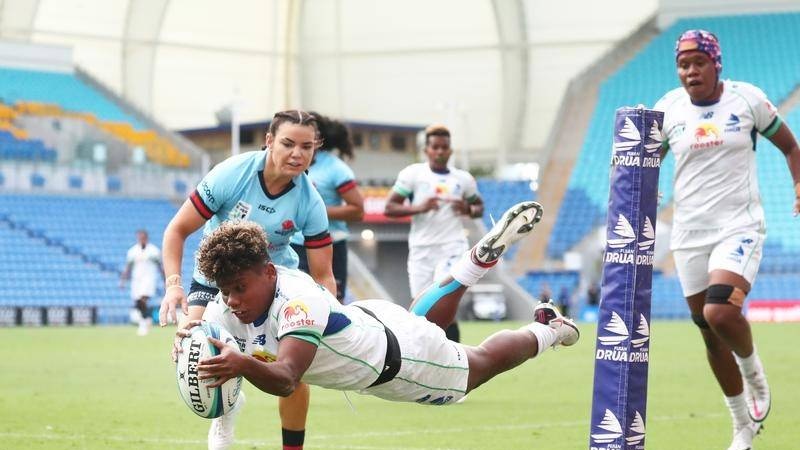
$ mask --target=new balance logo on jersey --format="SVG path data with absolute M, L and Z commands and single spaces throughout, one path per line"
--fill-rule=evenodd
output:
M 595 427 L 601 430 L 601 432 L 591 434 L 592 439 L 595 443 L 602 444 L 609 443 L 622 436 L 622 428 L 616 416 L 608 409 L 606 409 L 605 414 L 600 424 Z
M 630 435 L 626 437 L 626 441 L 629 446 L 634 446 L 640 444 L 644 439 L 646 431 L 644 421 L 639 411 L 635 411 L 634 419 L 629 429 Z
M 710 112 L 703 113 L 700 115 L 700 119 L 705 119 L 707 120 L 712 118 L 714 114 L 714 111 L 708 111 Z

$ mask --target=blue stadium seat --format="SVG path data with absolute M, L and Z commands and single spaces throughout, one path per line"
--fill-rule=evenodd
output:
M 785 99 L 800 82 L 800 52 L 777 48 L 770 43 L 782 42 L 796 50 L 800 38 L 800 13 L 785 13 L 685 19 L 680 20 L 656 37 L 616 73 L 601 83 L 596 106 L 568 186 L 568 191 L 548 243 L 548 257 L 559 258 L 573 246 L 590 230 L 603 222 L 606 213 L 608 190 L 608 171 L 612 138 L 614 112 L 619 107 L 639 104 L 654 105 L 661 95 L 678 86 L 673 57 L 674 42 L 682 31 L 692 28 L 702 28 L 714 31 L 720 39 L 724 53 L 724 76 L 754 83 L 764 90 L 776 104 Z M 771 150 L 763 152 L 759 149 L 759 176 L 764 194 L 773 182 L 781 184 L 784 193 L 787 183 L 771 178 L 776 173 L 784 181 L 787 173 L 784 162 L 782 169 L 761 161 L 771 158 L 776 160 L 782 157 Z M 663 205 L 672 199 L 673 160 L 670 154 L 662 165 L 659 188 L 664 194 Z M 776 209 L 765 201 L 770 234 L 774 229 Z M 758 147 L 770 147 L 769 143 L 763 140 Z M 764 36 L 769 36 L 769 44 L 764 41 Z

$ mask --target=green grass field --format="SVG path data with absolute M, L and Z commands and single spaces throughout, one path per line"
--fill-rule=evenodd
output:
M 208 422 L 192 414 L 179 398 L 168 353 L 173 330 L 157 329 L 147 337 L 136 337 L 134 327 L 97 327 L 69 329 L 0 328 L 1 355 L 0 366 L 0 449 L 205 449 Z M 306 449 L 588 449 L 595 327 L 583 324 L 583 339 L 575 347 L 557 349 L 497 378 L 470 395 L 464 404 L 442 407 L 390 403 L 375 398 L 313 388 Z M 687 322 L 657 322 L 653 323 L 646 446 L 650 450 L 726 449 L 730 438 L 730 421 L 720 393 L 706 364 L 698 332 Z M 754 330 L 773 390 L 773 409 L 763 434 L 755 441 L 757 450 L 800 448 L 800 392 L 797 388 L 800 363 L 800 324 L 758 324 Z M 245 383 L 248 402 L 239 420 L 236 449 L 277 449 L 281 447 L 276 400 Z M 461 325 L 466 343 L 477 343 L 495 329 L 515 324 L 467 323 Z

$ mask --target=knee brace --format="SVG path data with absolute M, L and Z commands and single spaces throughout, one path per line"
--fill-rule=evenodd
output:
M 746 294 L 743 290 L 730 285 L 718 284 L 708 286 L 706 297 L 706 304 L 729 304 L 742 308 Z
M 703 329 L 710 329 L 710 327 L 708 323 L 704 318 L 705 317 L 701 314 L 692 314 L 691 317 L 692 321 L 695 323 L 698 328 Z

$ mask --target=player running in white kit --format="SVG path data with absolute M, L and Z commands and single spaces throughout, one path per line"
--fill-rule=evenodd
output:
M 794 214 L 800 210 L 800 151 L 792 134 L 764 93 L 752 84 L 718 78 L 722 68 L 721 51 L 716 36 L 705 30 L 688 30 L 678 39 L 675 51 L 677 70 L 682 86 L 666 94 L 653 108 L 664 112 L 664 131 L 666 136 L 662 157 L 668 151 L 673 151 L 676 166 L 674 185 L 675 208 L 671 244 L 681 285 L 694 321 L 700 329 L 706 346 L 709 363 L 721 387 L 733 419 L 733 440 L 728 450 L 749 450 L 771 407 L 771 396 L 764 369 L 754 345 L 748 321 L 742 314 L 742 307 L 758 271 L 765 235 L 765 221 L 757 182 L 755 151 L 757 133 L 769 138 L 785 155 L 795 186 Z

